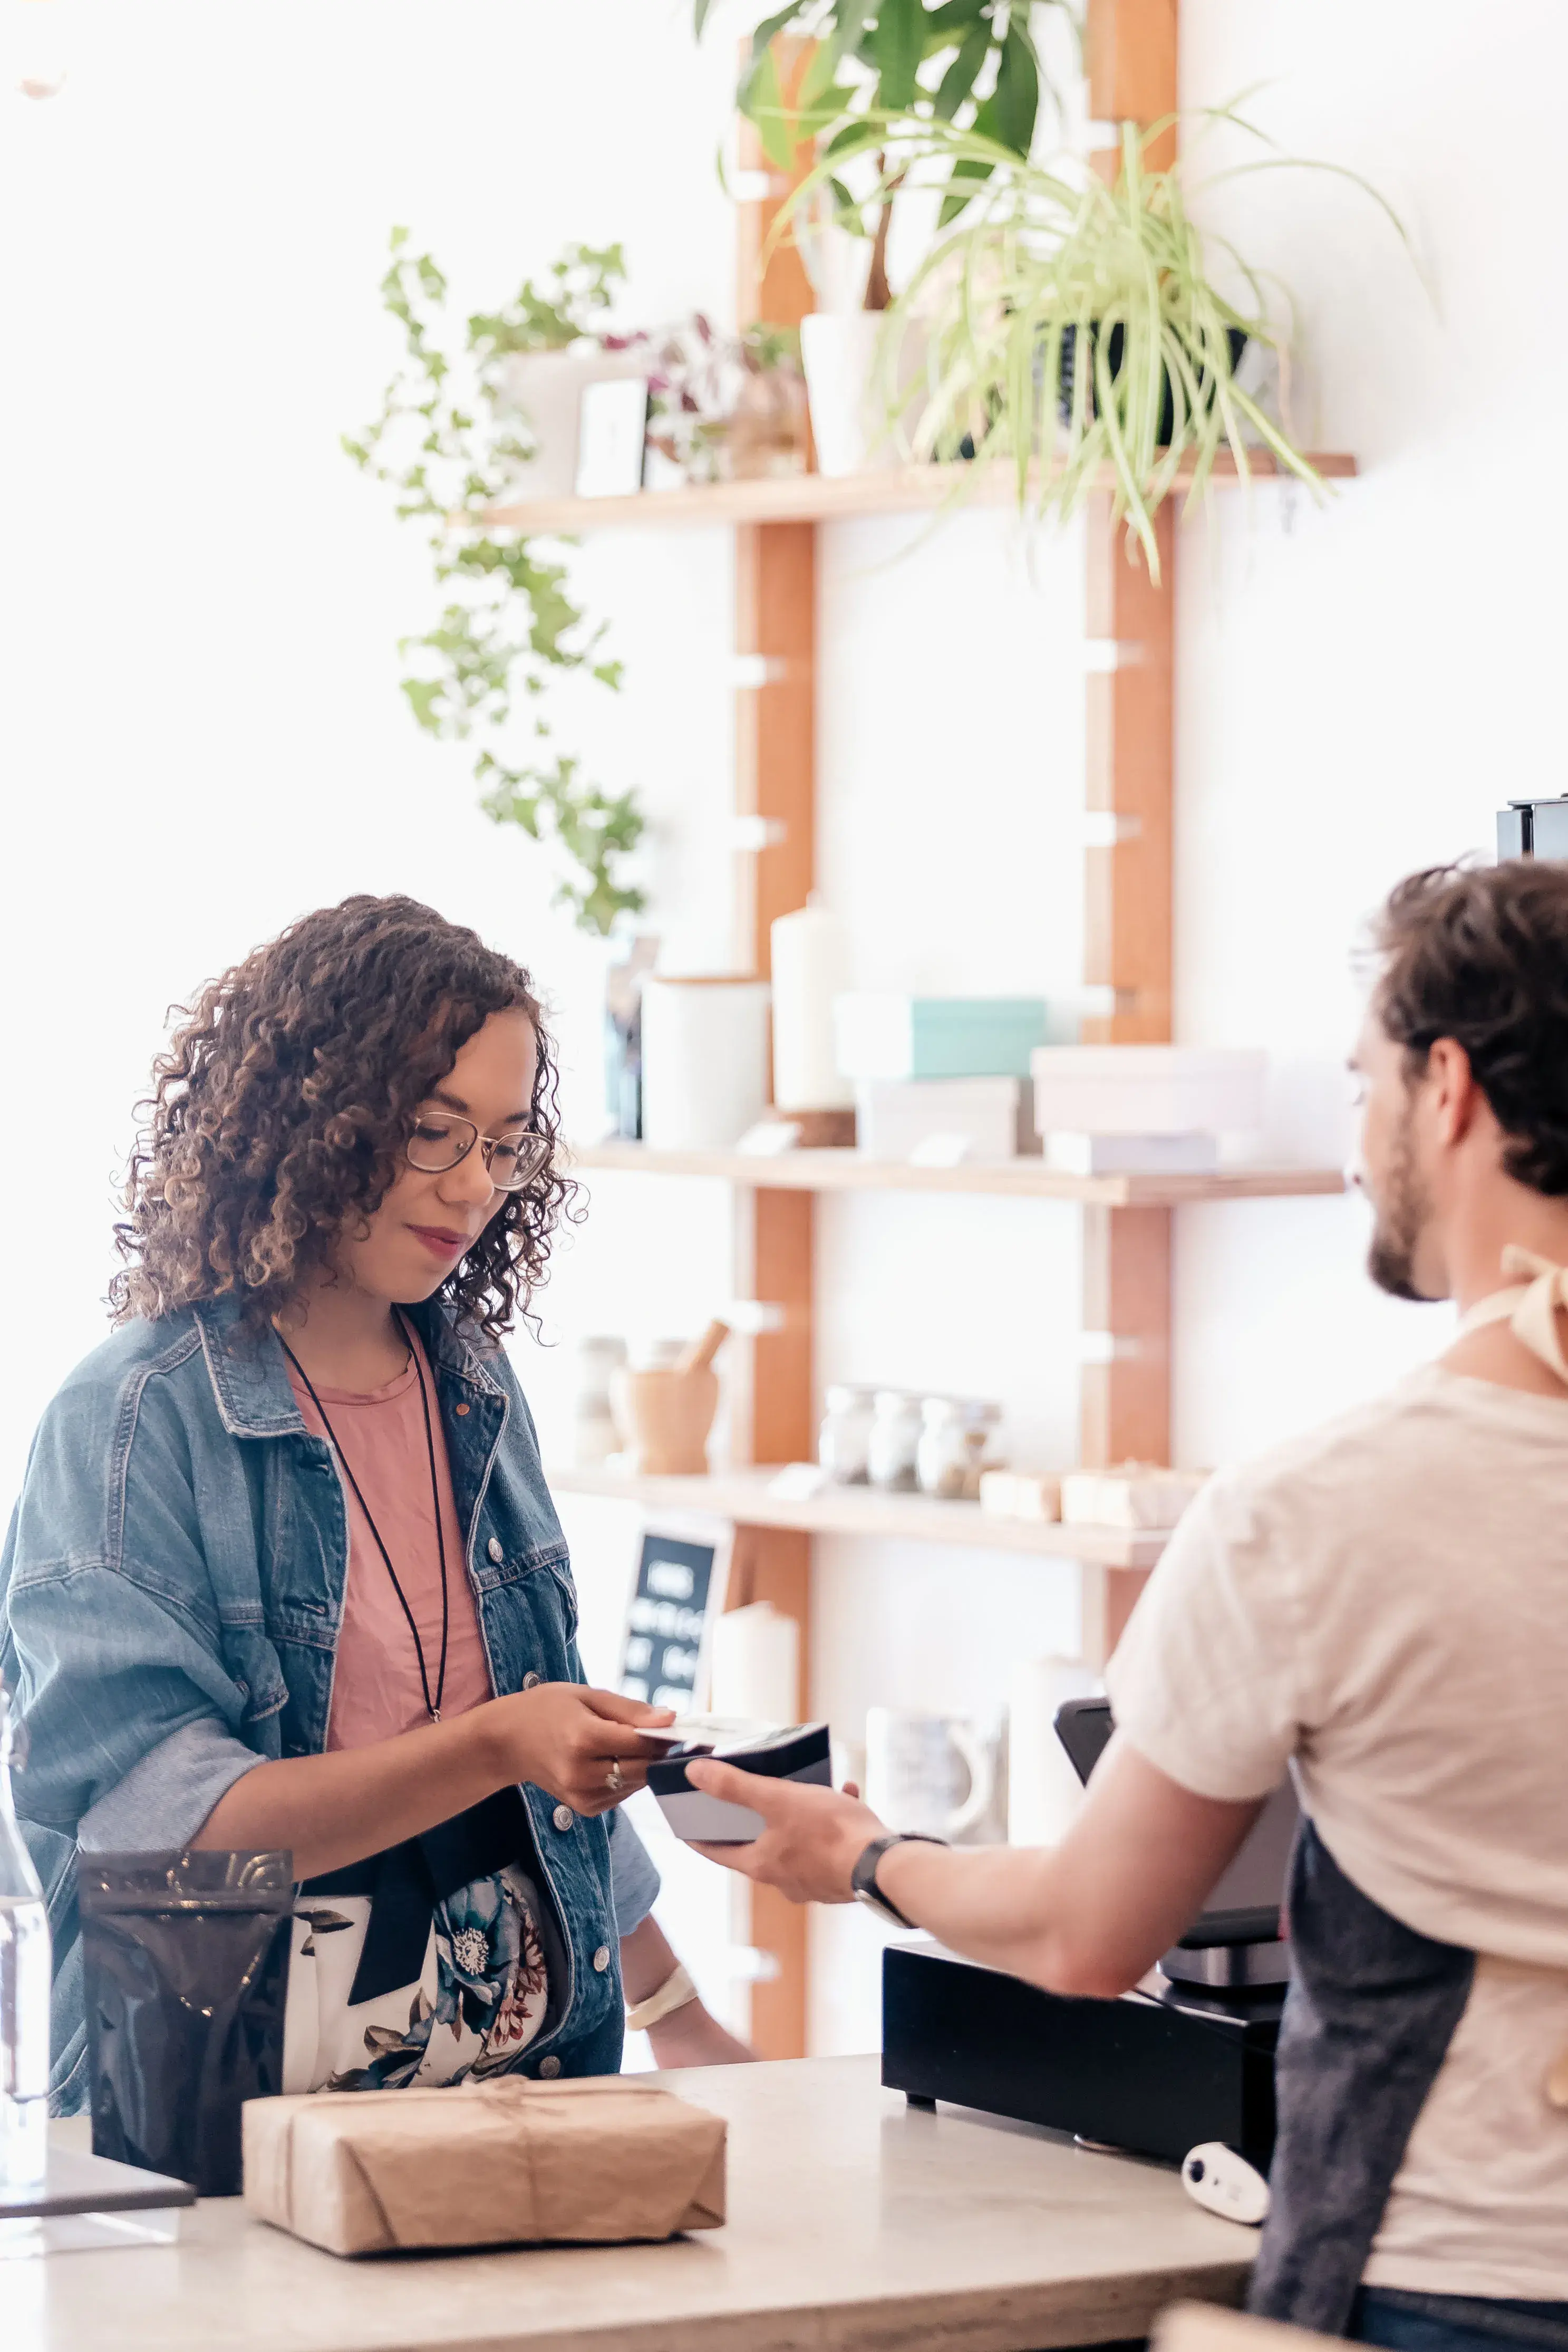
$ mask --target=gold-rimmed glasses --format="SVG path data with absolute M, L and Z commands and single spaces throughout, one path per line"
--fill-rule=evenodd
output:
M 474 1121 L 461 1115 L 435 1108 L 422 1109 L 407 1140 L 404 1152 L 410 1166 L 423 1172 L 444 1173 L 458 1166 L 477 1143 L 494 1189 L 508 1192 L 522 1191 L 548 1167 L 552 1153 L 552 1139 L 527 1127 L 507 1128 L 499 1136 L 482 1136 Z

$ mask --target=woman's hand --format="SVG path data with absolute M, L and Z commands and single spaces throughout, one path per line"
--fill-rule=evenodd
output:
M 553 1683 L 489 1702 L 484 1709 L 486 1734 L 500 1768 L 498 1780 L 527 1780 L 589 1817 L 606 1811 L 645 1782 L 647 1765 L 660 1751 L 638 1736 L 635 1727 L 661 1727 L 674 1721 L 674 1710 L 655 1708 L 612 1692 L 569 1683 Z

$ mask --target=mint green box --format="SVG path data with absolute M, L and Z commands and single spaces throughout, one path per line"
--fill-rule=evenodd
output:
M 1047 1001 L 1037 998 L 919 997 L 900 992 L 856 992 L 838 997 L 834 1004 L 835 1046 L 840 1071 L 848 1079 L 928 1080 L 977 1076 L 1030 1077 L 1031 1053 L 1048 1041 Z

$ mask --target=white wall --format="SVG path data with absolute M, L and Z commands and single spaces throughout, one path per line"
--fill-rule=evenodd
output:
M 461 308 L 495 296 L 573 236 L 627 239 L 640 318 L 729 303 L 730 227 L 712 168 L 729 65 L 723 41 L 692 51 L 685 0 L 602 0 L 590 15 L 513 0 L 79 3 L 77 73 L 57 102 L 0 102 L 0 236 L 9 360 L 0 394 L 5 990 L 17 1014 L 11 1083 L 52 1142 L 35 1161 L 4 1166 L 14 1339 L 0 1370 L 0 1486 L 15 1486 L 30 1423 L 59 1373 L 100 1331 L 109 1174 L 167 1003 L 301 908 L 356 887 L 415 889 L 529 959 L 557 999 L 582 1103 L 595 1087 L 597 962 L 549 912 L 538 855 L 473 814 L 464 757 L 417 739 L 396 696 L 393 641 L 431 609 L 422 550 L 337 452 L 336 435 L 369 415 L 392 350 L 373 298 L 387 224 L 408 220 L 453 272 Z M 1332 0 L 1183 0 L 1183 98 L 1196 107 L 1264 83 L 1249 108 L 1286 146 L 1369 173 L 1402 208 L 1437 294 L 1434 310 L 1377 215 L 1348 188 L 1284 173 L 1230 184 L 1204 206 L 1298 297 L 1302 427 L 1364 467 L 1323 511 L 1272 489 L 1227 499 L 1183 541 L 1178 658 L 1178 1034 L 1193 1042 L 1265 1043 L 1280 1063 L 1270 1134 L 1281 1151 L 1337 1149 L 1354 927 L 1401 869 L 1490 841 L 1492 808 L 1511 791 L 1559 785 L 1556 392 L 1564 355 L 1552 195 L 1568 21 L 1544 0 L 1420 11 Z M 821 870 L 870 983 L 1000 990 L 1061 986 L 1078 968 L 1081 552 L 1074 534 L 1036 549 L 1031 586 L 1005 520 L 988 515 L 925 536 L 903 525 L 844 525 L 823 537 Z M 1071 1452 L 1078 1234 L 1071 1213 L 998 1202 L 824 1202 L 820 1375 L 926 1381 L 999 1394 L 1042 1459 Z M 1435 1318 L 1378 1300 L 1361 1277 L 1362 1215 L 1352 1202 L 1192 1209 L 1178 1220 L 1177 1455 L 1207 1462 L 1250 1449 L 1377 1386 L 1432 1347 Z M 727 547 L 705 535 L 595 541 L 575 564 L 630 667 L 623 702 L 580 721 L 607 779 L 648 789 L 658 921 L 687 963 L 721 962 L 729 911 L 716 814 L 728 793 Z M 980 1707 L 1000 1696 L 1010 1655 L 1071 1641 L 1077 1596 L 1061 1569 L 827 1542 L 817 1575 L 816 1700 L 852 1738 L 869 1702 Z M 704 1187 L 602 1185 L 549 1298 L 559 1328 L 695 1323 L 728 1286 L 722 1200 Z M 874 2036 L 874 1937 L 859 1916 L 819 1919 L 819 2042 L 846 2048 Z M 607 1671 L 630 1535 L 615 1511 L 571 1512 L 600 1671 Z M 712 1892 L 681 1913 L 711 1963 L 726 1931 Z M 521 1367 L 549 1412 L 559 1369 L 524 1345 Z

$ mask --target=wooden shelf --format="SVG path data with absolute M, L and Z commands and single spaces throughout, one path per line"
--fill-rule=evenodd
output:
M 886 1494 L 866 1487 L 831 1486 L 806 1499 L 789 1499 L 768 1492 L 778 1468 L 765 1465 L 702 1476 L 632 1476 L 602 1469 L 549 1468 L 546 1479 L 554 1492 L 622 1501 L 676 1514 L 703 1513 L 750 1526 L 888 1539 L 922 1541 L 1067 1559 L 1115 1569 L 1146 1570 L 1154 1565 L 1168 1539 L 1168 1531 L 1134 1531 L 1096 1527 L 1067 1527 L 991 1517 L 972 1503 L 938 1501 L 917 1494 Z
M 841 478 L 812 474 L 696 486 L 597 499 L 561 497 L 524 500 L 486 509 L 477 517 L 454 516 L 454 523 L 569 537 L 608 528 L 664 528 L 831 520 L 878 515 L 933 512 L 945 506 L 1004 505 L 1016 496 L 1016 479 L 1009 467 L 996 466 L 915 465 Z M 1340 453 L 1311 454 L 1310 461 L 1324 479 L 1354 478 L 1357 469 L 1354 457 Z M 1266 481 L 1284 472 L 1269 452 L 1249 453 L 1251 478 Z M 1217 460 L 1210 478 L 1216 487 L 1236 486 L 1240 478 L 1234 458 L 1227 451 Z M 1109 467 L 1095 477 L 1095 488 L 1109 490 L 1113 485 Z M 1189 467 L 1177 473 L 1178 488 L 1190 486 Z
M 572 1170 L 715 1178 L 749 1189 L 810 1192 L 899 1191 L 1068 1201 L 1104 1207 L 1167 1207 L 1199 1202 L 1339 1194 L 1344 1189 L 1342 1171 L 1327 1168 L 1231 1168 L 1195 1174 L 1077 1176 L 1051 1170 L 1039 1159 L 932 1168 L 876 1160 L 851 1149 L 797 1150 L 768 1158 L 737 1152 L 656 1150 L 640 1144 L 614 1141 L 572 1148 L 569 1160 Z

